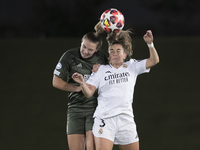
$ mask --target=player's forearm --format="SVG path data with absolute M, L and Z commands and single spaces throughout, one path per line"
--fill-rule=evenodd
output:
M 55 86 L 57 88 L 64 91 L 73 92 L 78 92 L 81 90 L 77 90 L 81 87 L 77 86 L 76 86 L 72 84 L 66 83 L 64 84 L 63 84 Z
M 94 93 L 87 85 L 84 81 L 81 85 L 80 83 L 82 90 L 82 91 L 86 98 L 87 97 L 88 98 L 92 96 Z
M 54 76 L 53 79 L 53 85 L 54 87 L 64 91 L 74 92 L 78 92 L 82 89 L 81 88 L 80 86 L 76 86 L 72 84 L 70 84 L 64 81 L 56 76 Z
M 156 47 L 151 47 L 149 48 L 150 54 L 150 58 L 149 59 L 155 64 L 159 63 L 159 57 L 157 52 L 155 48 Z
M 147 59 L 147 67 L 146 65 L 147 69 L 152 67 L 156 65 L 158 62 L 159 64 L 159 57 L 157 52 L 154 46 L 153 47 L 149 47 L 149 51 L 150 55 L 149 59 Z

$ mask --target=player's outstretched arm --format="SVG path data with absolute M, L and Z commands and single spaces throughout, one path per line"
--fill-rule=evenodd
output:
M 157 52 L 154 46 L 153 41 L 153 35 L 151 31 L 152 30 L 148 30 L 144 36 L 143 37 L 144 40 L 147 44 L 149 48 L 150 56 L 147 60 L 146 64 L 146 68 L 148 69 L 154 66 L 158 63 L 159 63 L 159 57 Z
M 96 87 L 89 84 L 89 85 L 86 84 L 84 80 L 82 75 L 78 73 L 74 73 L 72 76 L 72 78 L 75 82 L 79 83 L 82 89 L 82 91 L 86 98 L 87 97 L 88 98 L 92 96 L 94 93 L 96 89 Z
M 76 86 L 72 84 L 70 84 L 66 82 L 60 78 L 54 75 L 53 78 L 53 79 L 52 83 L 54 87 L 64 91 L 75 92 L 80 92 L 81 91 L 81 87 L 80 86 Z

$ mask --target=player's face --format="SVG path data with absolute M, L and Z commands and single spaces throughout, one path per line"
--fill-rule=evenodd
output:
M 123 48 L 122 45 L 118 44 L 113 44 L 115 45 L 111 45 L 109 48 L 109 59 L 111 64 L 119 64 L 124 62 L 124 60 L 126 57 L 127 56 L 126 53 L 125 53 Z
M 80 52 L 82 57 L 84 58 L 88 58 L 92 56 L 96 51 L 97 53 L 97 44 L 89 41 L 88 39 L 83 39 L 81 45 Z

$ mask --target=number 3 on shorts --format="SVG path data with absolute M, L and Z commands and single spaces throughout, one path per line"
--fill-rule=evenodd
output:
M 103 119 L 101 119 L 102 121 L 102 125 L 100 125 L 100 127 L 104 127 L 105 125 L 105 123 Z

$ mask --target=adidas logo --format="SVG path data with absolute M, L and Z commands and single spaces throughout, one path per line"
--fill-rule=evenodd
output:
M 111 73 L 111 71 L 107 71 L 104 73 Z
M 82 64 L 80 63 L 76 66 L 78 67 L 82 67 Z

